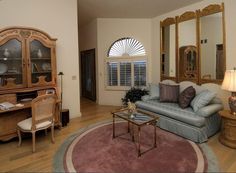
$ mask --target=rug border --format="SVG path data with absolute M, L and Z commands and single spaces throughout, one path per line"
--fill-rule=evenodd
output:
M 74 140 L 77 136 L 83 133 L 88 130 L 97 126 L 109 123 L 112 123 L 112 120 L 105 120 L 87 126 L 79 129 L 79 130 L 75 132 L 64 140 L 64 141 L 57 150 L 53 158 L 53 172 L 63 172 L 67 171 L 64 169 L 64 155 L 70 145 Z M 217 158 L 212 150 L 206 143 L 201 143 L 203 144 L 197 144 L 202 150 L 204 154 L 206 157 L 208 163 L 207 172 L 218 172 L 220 171 L 218 162 Z M 118 123 L 121 122 L 125 122 L 123 121 L 118 121 Z

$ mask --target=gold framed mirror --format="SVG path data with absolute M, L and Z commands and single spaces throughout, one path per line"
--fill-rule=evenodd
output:
M 188 11 L 174 18 L 167 18 L 160 22 L 160 68 L 161 80 L 170 79 L 177 82 L 186 81 L 191 81 L 198 84 L 207 83 L 214 83 L 221 84 L 223 80 L 226 67 L 226 51 L 225 20 L 224 3 L 220 4 L 212 4 L 200 10 L 194 11 Z
M 224 73 L 226 69 L 226 62 L 225 39 L 225 30 L 224 7 L 223 2 L 221 5 L 216 4 L 210 5 L 201 10 L 198 11 L 199 15 L 199 30 L 200 28 L 199 44 L 200 69 L 199 73 L 200 75 L 200 83 L 207 83 L 211 82 L 220 84 L 223 80 L 224 76 Z
M 199 65 L 198 59 L 197 36 L 198 33 L 197 28 L 197 16 L 196 12 L 191 11 L 187 11 L 177 18 L 178 34 L 178 50 L 177 48 L 178 54 L 179 74 L 178 82 L 179 81 L 186 81 L 184 80 L 192 81 L 196 83 L 198 82 L 198 68 L 199 70 L 198 63 Z
M 161 80 L 167 79 L 171 79 L 176 81 L 177 72 L 176 63 L 176 19 L 174 18 L 166 18 L 165 20 L 161 21 L 160 26 L 160 46 L 161 44 L 160 50 L 161 62 L 160 60 L 161 66 L 160 70 L 161 76 Z

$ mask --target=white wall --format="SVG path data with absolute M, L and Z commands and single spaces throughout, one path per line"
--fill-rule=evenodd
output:
M 146 51 L 148 59 L 148 64 L 151 64 L 151 56 L 152 58 L 151 49 L 151 19 L 116 19 L 97 19 L 98 30 L 97 31 L 98 58 L 98 68 L 99 82 L 98 80 L 99 86 L 99 97 L 98 102 L 102 105 L 121 105 L 121 98 L 124 97 L 125 91 L 111 91 L 105 89 L 105 82 L 106 76 L 104 76 L 105 71 L 104 62 L 107 55 L 107 52 L 112 43 L 117 40 L 124 37 L 131 37 L 141 42 L 143 45 Z M 150 79 L 152 74 L 150 69 L 148 77 Z
M 72 118 L 80 115 L 80 105 L 79 82 L 78 51 L 78 40 L 77 1 L 75 0 L 9 0 L 2 0 L 0 3 L 0 28 L 12 26 L 25 26 L 37 28 L 47 32 L 50 36 L 58 39 L 56 53 L 57 51 L 57 71 L 63 71 L 65 75 L 64 74 L 63 81 L 63 107 L 69 108 L 70 112 L 70 117 Z M 72 76 L 76 76 L 76 80 L 72 80 Z

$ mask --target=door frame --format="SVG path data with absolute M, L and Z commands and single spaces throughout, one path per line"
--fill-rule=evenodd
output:
M 96 51 L 94 47 L 93 49 L 91 49 L 80 51 L 80 73 L 81 79 L 80 77 L 81 87 L 81 96 L 89 99 L 93 101 L 96 101 L 97 99 L 97 94 L 96 77 Z M 92 91 L 94 94 L 94 96 L 92 97 L 86 97 L 85 94 L 83 83 L 84 77 L 82 72 L 84 67 L 82 63 L 83 63 L 82 58 L 83 60 L 84 54 L 86 54 L 87 53 L 92 53 L 94 55 L 93 58 L 93 62 L 92 66 L 94 67 L 92 72 L 94 76 L 93 77 L 93 82 L 94 86 L 92 86 Z

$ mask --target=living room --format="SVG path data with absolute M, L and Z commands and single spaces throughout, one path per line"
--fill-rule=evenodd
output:
M 43 134 L 36 135 L 36 152 L 32 153 L 30 135 L 23 138 L 21 147 L 17 147 L 18 137 L 14 138 L 9 141 L 2 142 L 0 149 L 2 163 L 0 167 L 1 172 L 15 171 L 16 172 L 44 172 L 59 171 L 59 165 L 55 166 L 55 160 L 59 162 L 55 157 L 63 158 L 63 156 L 58 156 L 57 152 L 64 141 L 73 134 L 83 128 L 94 124 L 112 120 L 112 115 L 110 112 L 122 106 L 122 99 L 129 88 L 119 88 L 107 85 L 107 64 L 109 62 L 108 52 L 114 43 L 120 39 L 125 38 L 132 38 L 140 42 L 144 48 L 145 52 L 146 72 L 146 84 L 151 83 L 158 84 L 163 79 L 161 73 L 161 31 L 160 22 L 168 18 L 174 18 L 183 14 L 188 11 L 194 11 L 201 10 L 210 5 L 215 4 L 221 5 L 224 2 L 224 34 L 226 61 L 226 70 L 232 70 L 236 66 L 236 62 L 234 56 L 236 53 L 234 46 L 236 39 L 233 34 L 236 29 L 236 23 L 232 18 L 235 14 L 236 1 L 232 0 L 202 0 L 177 2 L 167 1 L 161 9 L 157 4 L 162 2 L 155 2 L 150 0 L 150 10 L 157 8 L 156 12 L 149 13 L 150 17 L 146 16 L 141 8 L 136 10 L 141 10 L 140 14 L 128 12 L 124 10 L 117 14 L 117 10 L 111 9 L 117 7 L 122 10 L 122 2 L 118 3 L 114 3 L 111 8 L 106 10 L 111 12 L 105 16 L 105 13 L 101 13 L 105 5 L 97 6 L 93 5 L 93 1 L 61 0 L 0 0 L 0 29 L 12 27 L 22 27 L 35 28 L 46 33 L 53 38 L 56 38 L 56 73 L 63 72 L 63 76 L 57 76 L 57 85 L 63 94 L 62 105 L 64 109 L 68 109 L 70 114 L 70 123 L 66 126 L 59 129 L 55 128 L 55 143 L 51 144 L 48 140 L 49 136 L 47 137 Z M 92 101 L 82 98 L 81 63 L 80 65 L 81 52 L 95 48 L 95 76 L 96 80 L 95 87 L 95 99 Z M 236 172 L 235 150 L 220 143 L 218 139 L 220 131 L 204 142 L 212 150 L 218 162 L 217 166 L 221 172 Z M 231 93 L 225 90 L 226 96 L 223 100 L 224 109 L 229 109 L 227 100 Z M 149 11 L 144 1 L 139 0 L 136 5 L 142 7 Z M 100 15 L 91 17 L 87 13 L 97 9 Z M 143 157 L 153 152 L 152 150 L 140 156 Z M 78 16 L 83 13 L 88 15 L 87 20 L 84 16 Z M 109 170 L 105 172 L 116 172 L 113 170 Z M 87 10 L 90 6 L 92 10 Z M 163 171 L 168 168 L 162 168 Z

